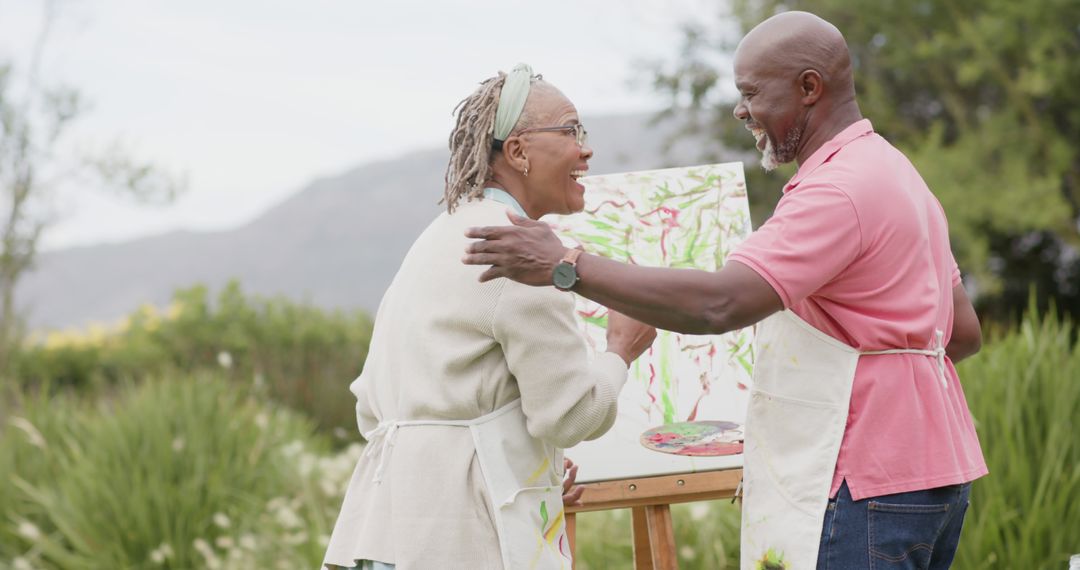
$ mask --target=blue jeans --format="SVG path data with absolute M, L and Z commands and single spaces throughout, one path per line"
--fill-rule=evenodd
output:
M 825 517 L 817 568 L 821 570 L 846 570 L 850 569 L 891 570 L 909 569 L 930 570 L 949 569 L 956 551 L 964 518 L 969 503 L 970 483 L 912 492 L 868 498 L 858 501 L 853 501 L 845 481 L 835 498 L 829 501 Z

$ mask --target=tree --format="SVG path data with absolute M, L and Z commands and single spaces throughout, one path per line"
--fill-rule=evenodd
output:
M 120 146 L 115 145 L 103 153 L 91 156 L 76 155 L 60 146 L 72 123 L 82 114 L 83 106 L 77 90 L 65 87 L 43 88 L 37 83 L 41 54 L 47 40 L 53 12 L 51 2 L 46 2 L 44 24 L 36 42 L 25 79 L 20 83 L 12 63 L 0 63 L 0 218 L 3 224 L 0 228 L 0 379 L 9 371 L 11 349 L 22 333 L 14 296 L 19 279 L 33 266 L 40 238 L 54 218 L 49 214 L 49 202 L 60 188 L 74 186 L 118 190 L 142 201 L 167 201 L 173 199 L 183 185 L 152 165 L 140 163 L 128 157 Z
M 1080 89 L 1080 3 L 1073 0 L 1035 0 L 1021 4 L 1004 0 L 919 0 L 912 2 L 865 0 L 733 0 L 732 10 L 719 21 L 735 21 L 743 33 L 773 13 L 789 9 L 812 11 L 835 24 L 846 36 L 853 58 L 860 106 L 877 131 L 903 150 L 913 161 L 943 205 L 949 217 L 954 253 L 974 287 L 981 311 L 1012 316 L 1027 306 L 1028 286 L 1034 286 L 1043 307 L 1051 297 L 1072 314 L 1080 314 L 1080 265 L 1075 251 L 1080 242 Z M 751 141 L 731 117 L 732 99 L 723 95 L 725 83 L 730 83 L 730 65 L 718 71 L 706 63 L 732 51 L 737 34 L 719 35 L 719 23 L 688 25 L 683 53 L 674 65 L 655 67 L 655 86 L 671 95 L 673 104 L 690 105 L 699 122 L 728 147 L 749 148 Z M 755 173 L 748 185 L 780 189 L 787 171 L 768 178 Z

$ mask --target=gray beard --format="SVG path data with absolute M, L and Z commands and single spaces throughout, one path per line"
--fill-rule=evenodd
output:
M 789 163 L 795 160 L 798 148 L 803 132 L 802 127 L 794 127 L 787 132 L 784 140 L 778 147 L 774 148 L 771 140 L 766 134 L 766 145 L 762 152 L 762 156 L 761 165 L 765 171 L 772 171 L 781 164 Z

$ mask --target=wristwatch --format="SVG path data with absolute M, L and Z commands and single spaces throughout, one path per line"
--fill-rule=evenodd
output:
M 552 276 L 552 282 L 555 287 L 560 290 L 566 291 L 570 290 L 581 280 L 576 270 L 576 265 L 578 258 L 581 254 L 582 250 L 574 248 L 570 248 L 566 253 L 560 263 L 555 266 Z

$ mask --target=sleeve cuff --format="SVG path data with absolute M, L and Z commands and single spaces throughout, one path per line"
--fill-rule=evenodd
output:
M 746 266 L 752 270 L 765 280 L 774 290 L 782 301 L 784 309 L 788 309 L 792 305 L 791 298 L 780 284 L 763 265 L 756 260 L 738 252 L 732 254 L 728 257 L 727 262 L 737 262 Z

